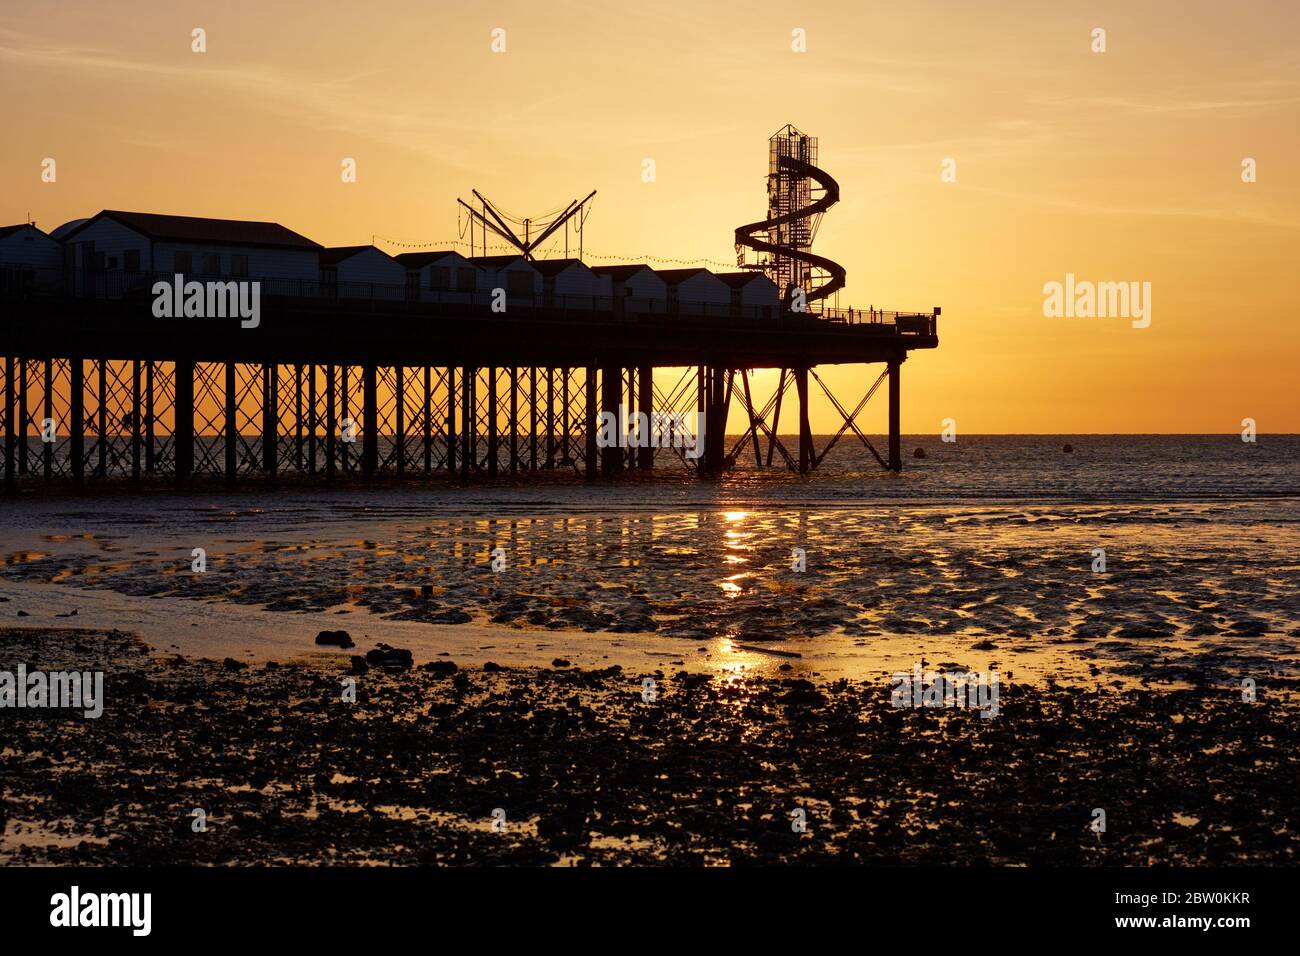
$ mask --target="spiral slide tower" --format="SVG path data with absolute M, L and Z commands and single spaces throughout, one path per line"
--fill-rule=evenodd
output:
M 815 310 L 817 304 L 843 287 L 845 283 L 845 269 L 830 259 L 812 253 L 811 248 L 823 213 L 839 200 L 839 183 L 817 166 L 817 140 L 788 124 L 769 139 L 768 219 L 738 227 L 735 236 L 739 265 L 743 268 L 763 271 L 777 284 L 784 302 L 791 305 L 799 289 L 808 308 Z M 747 261 L 747 250 L 757 254 L 754 261 Z

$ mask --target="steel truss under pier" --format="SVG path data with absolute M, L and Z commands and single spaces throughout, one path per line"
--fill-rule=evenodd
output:
M 910 350 L 937 347 L 935 315 L 854 324 L 788 313 L 764 321 L 537 310 L 499 315 L 455 309 L 333 310 L 270 297 L 256 329 L 243 329 L 235 319 L 155 319 L 146 301 L 6 301 L 0 323 L 0 413 L 6 489 L 34 483 L 217 479 L 230 483 L 296 477 L 326 480 L 433 477 L 472 481 L 558 470 L 592 478 L 653 469 L 658 461 L 716 475 L 752 452 L 755 465 L 812 472 L 843 437 L 860 440 L 884 469 L 901 470 L 899 438 L 900 368 Z M 852 409 L 832 394 L 815 368 L 824 364 L 884 365 Z M 658 447 L 605 447 L 600 441 L 602 413 L 611 413 L 624 434 L 640 411 L 662 433 Z M 810 377 L 844 421 L 824 448 L 815 449 L 808 417 Z M 858 426 L 857 418 L 886 381 L 889 411 L 888 446 L 881 454 Z M 761 406 L 754 398 L 750 369 L 780 369 L 779 385 Z M 684 421 L 693 436 L 698 414 L 704 418 L 705 438 L 698 457 L 674 437 Z M 744 413 L 745 431 L 729 448 L 724 429 L 733 400 Z M 778 438 L 783 413 L 797 421 L 797 449 Z

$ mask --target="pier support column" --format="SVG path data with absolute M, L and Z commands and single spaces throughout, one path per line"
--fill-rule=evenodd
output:
M 85 447 L 85 381 L 84 358 L 75 354 L 70 360 L 70 447 L 73 483 L 78 486 L 84 483 L 86 462 Z
M 803 474 L 808 472 L 813 465 L 814 457 L 809 415 L 808 368 L 793 368 L 799 406 L 799 472 Z
M 30 414 L 28 404 L 28 370 L 29 360 L 21 356 L 17 361 L 18 431 L 19 442 L 18 447 L 18 475 L 24 475 L 28 473 L 28 460 L 29 454 L 28 443 L 28 424 L 30 420 Z
M 377 367 L 372 363 L 368 363 L 362 367 L 362 411 L 363 427 L 362 472 L 364 481 L 371 481 L 376 474 L 378 462 L 378 419 L 377 396 Z
M 278 469 L 278 366 L 274 364 L 263 364 L 262 399 L 262 463 L 263 469 L 272 480 L 276 477 Z
M 150 360 L 145 367 L 145 396 L 144 400 L 145 452 L 145 472 L 152 475 L 155 471 L 155 430 L 156 426 L 154 397 L 155 393 L 155 369 L 158 364 Z
M 174 423 L 175 477 L 178 483 L 187 482 L 192 475 L 194 460 L 194 363 L 191 358 L 177 359 L 174 365 Z M 74 372 L 81 364 L 79 359 L 73 359 Z M 80 411 L 73 411 L 74 422 L 80 418 Z M 80 388 L 74 385 L 73 395 L 80 394 Z
M 538 402 L 537 379 L 537 367 L 529 367 L 529 400 L 530 418 L 529 441 L 529 468 L 532 472 L 538 469 Z
M 637 405 L 639 411 L 645 414 L 648 428 L 647 442 L 653 439 L 653 369 L 649 366 L 642 366 L 638 371 L 637 379 L 639 391 Z M 649 470 L 653 468 L 655 448 L 648 445 L 638 450 L 637 468 L 645 470 Z
M 405 392 L 405 380 L 404 367 L 399 364 L 394 367 L 394 386 L 395 390 L 394 401 L 395 431 L 394 439 L 395 443 L 395 469 L 398 477 L 403 476 L 405 471 L 406 451 Z
M 630 434 L 635 422 L 635 416 L 637 409 L 636 368 L 630 366 L 626 372 L 626 398 L 624 403 L 627 410 L 627 418 L 623 425 L 624 437 L 627 441 L 628 446 L 625 452 L 625 467 L 630 470 L 636 469 L 638 460 L 637 449 L 633 447 Z
M 517 475 L 519 468 L 519 456 L 518 437 L 519 429 L 518 406 L 518 368 L 512 365 L 509 371 L 509 386 L 510 390 L 509 407 L 509 424 L 510 431 L 509 440 L 509 470 L 512 477 Z
M 102 479 L 107 478 L 108 456 L 108 436 L 107 405 L 108 396 L 107 381 L 108 361 L 102 358 L 97 361 L 97 429 L 99 437 L 96 472 L 96 476 Z M 25 446 L 26 440 L 24 420 L 24 434 L 22 438 Z
M 697 366 L 697 422 L 703 423 L 706 430 L 709 417 L 708 387 L 709 379 L 709 372 L 707 366 Z M 698 448 L 699 443 L 706 440 L 707 432 L 696 436 L 698 456 L 695 461 L 697 473 L 703 474 L 707 468 L 707 458 L 706 451 L 707 445 Z
M 48 420 L 54 420 L 54 410 L 53 359 L 47 358 L 44 362 L 43 419 Z M 44 478 L 48 482 L 53 478 L 53 462 L 54 442 L 43 442 L 43 449 L 42 453 Z M 137 418 L 139 413 L 139 365 L 137 361 L 135 371 L 136 378 Z M 44 428 L 44 420 L 41 427 Z
M 476 368 L 467 366 L 462 368 L 461 402 L 462 406 L 462 422 L 461 477 L 467 480 L 471 473 L 471 469 L 477 465 L 476 432 L 476 420 L 474 391 Z
M 135 359 L 132 363 L 132 380 L 131 393 L 132 401 L 131 424 L 131 459 L 132 481 L 137 484 L 141 481 L 142 452 L 142 363 Z M 49 391 L 47 386 L 46 393 L 48 399 Z M 47 451 L 50 446 L 46 444 Z M 49 411 L 45 414 L 49 417 Z
M 327 480 L 333 480 L 337 472 L 337 449 L 338 429 L 336 383 L 336 367 L 331 364 L 326 367 L 326 427 L 325 442 L 326 472 Z
M 731 370 L 708 366 L 705 370 L 706 380 L 706 405 L 704 471 L 713 474 L 721 473 L 725 466 L 725 430 L 730 398 Z
M 432 424 L 433 404 L 432 369 L 428 366 L 424 366 L 424 397 L 422 419 L 424 454 L 424 472 L 427 476 L 432 473 Z
M 490 479 L 496 479 L 498 470 L 498 463 L 497 459 L 499 443 L 498 428 L 498 417 L 497 384 L 498 368 L 491 365 L 488 369 L 488 474 Z
M 303 395 L 303 367 L 300 363 L 294 366 L 295 412 L 295 470 L 301 474 L 304 469 L 304 434 L 303 411 L 304 406 Z
M 601 412 L 614 416 L 615 426 L 615 441 L 611 446 L 600 449 L 602 477 L 611 477 L 622 469 L 624 451 L 619 445 L 617 440 L 624 424 L 619 420 L 620 404 L 622 397 L 622 369 L 617 366 L 607 366 L 602 370 L 601 393 L 602 391 Z
M 446 370 L 447 396 L 446 445 L 446 465 L 449 477 L 453 479 L 456 477 L 457 439 L 456 425 L 457 405 L 456 368 L 448 366 Z
M 350 405 L 349 365 L 344 364 L 339 367 L 339 386 L 338 397 L 340 420 L 340 425 L 347 434 L 346 441 L 341 433 L 338 445 L 338 452 L 340 459 L 340 467 L 345 474 L 351 471 L 352 465 L 348 447 L 355 441 L 356 423 Z
M 890 471 L 901 472 L 900 395 L 900 359 L 896 359 L 888 363 L 888 426 L 889 430 L 888 447 L 888 460 Z
M 225 368 L 225 477 L 227 484 L 232 485 L 236 482 L 237 468 L 237 370 L 235 362 L 226 362 Z
M 585 470 L 586 478 L 590 480 L 596 478 L 597 474 L 598 440 L 597 369 L 589 365 L 586 369 L 586 408 L 585 413 L 586 425 Z
M 317 451 L 319 423 L 317 389 L 317 366 L 313 364 L 307 367 L 308 394 L 307 399 L 308 408 L 307 457 L 307 472 L 315 476 L 317 468 Z
M 546 368 L 546 410 L 545 417 L 546 439 L 545 445 L 546 449 L 545 467 L 550 470 L 555 466 L 555 446 L 554 385 L 554 368 Z
M 571 371 L 570 367 L 566 366 L 561 369 L 562 378 L 561 393 L 561 445 L 560 464 L 566 466 L 571 463 L 570 450 L 570 421 L 569 390 Z
M 4 411 L 5 425 L 4 448 L 4 479 L 6 487 L 12 489 L 16 484 L 15 457 L 17 441 L 15 415 L 15 358 L 7 355 L 5 359 L 5 382 Z

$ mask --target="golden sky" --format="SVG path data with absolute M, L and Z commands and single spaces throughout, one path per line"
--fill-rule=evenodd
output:
M 733 228 L 765 214 L 766 137 L 788 121 L 820 139 L 821 165 L 841 183 L 843 201 L 825 216 L 815 248 L 849 270 L 841 305 L 943 310 L 938 351 L 914 353 L 903 369 L 903 431 L 935 434 L 949 417 L 960 433 L 1239 432 L 1242 417 L 1256 418 L 1261 432 L 1300 432 L 1300 335 L 1294 286 L 1300 271 L 1300 6 L 1297 2 L 1068 2 L 745 3 L 599 0 L 452 3 L 433 0 L 225 0 L 221 3 L 39 0 L 0 9 L 0 81 L 6 112 L 0 159 L 0 220 L 53 226 L 107 208 L 278 221 L 326 245 L 365 243 L 373 236 L 440 243 L 458 236 L 457 197 L 476 187 L 515 213 L 540 212 L 599 189 L 586 237 L 587 251 L 635 259 L 644 255 L 734 261 Z M 1135 330 L 1126 319 L 1044 318 L 1043 285 L 1069 273 L 1086 280 L 1151 282 L 1152 325 Z M 875 376 L 860 367 L 838 367 L 822 375 L 850 407 Z M 828 402 L 814 403 L 814 431 L 839 425 Z M 358 182 L 340 182 L 342 158 L 357 159 Z M 57 159 L 57 183 L 40 182 L 43 158 Z M 877 399 L 862 421 L 878 432 L 884 407 Z M 207 53 L 190 52 L 193 28 L 207 31 Z M 1241 163 L 1256 159 L 1258 182 L 1242 183 Z M 491 30 L 505 29 L 506 53 L 491 52 Z M 791 51 L 793 29 L 806 30 L 807 53 Z M 943 159 L 956 160 L 957 182 L 941 182 Z M 1093 53 L 1091 32 L 1106 29 L 1106 53 Z M 642 182 L 642 159 L 655 159 L 657 181 Z

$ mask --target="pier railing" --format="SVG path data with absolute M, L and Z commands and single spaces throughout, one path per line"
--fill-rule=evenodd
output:
M 937 310 L 931 313 L 845 308 L 799 313 L 776 306 L 563 293 L 506 293 L 507 311 L 571 322 L 684 322 L 744 328 L 803 328 L 850 325 L 868 334 L 935 336 Z M 493 317 L 499 315 L 492 289 L 465 290 L 417 288 L 412 285 L 281 277 L 186 274 L 184 280 L 204 283 L 259 282 L 261 297 L 289 311 L 394 313 Z M 148 308 L 156 282 L 174 283 L 175 273 L 72 270 L 0 263 L 0 300 L 86 301 L 97 300 L 124 302 L 139 300 L 142 308 Z

